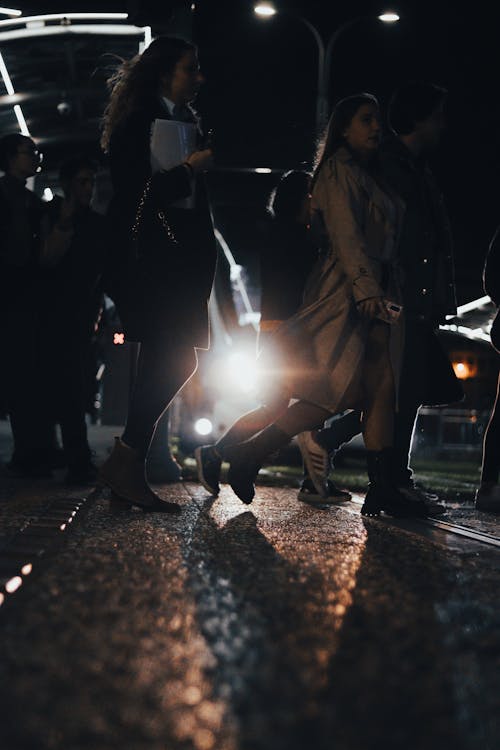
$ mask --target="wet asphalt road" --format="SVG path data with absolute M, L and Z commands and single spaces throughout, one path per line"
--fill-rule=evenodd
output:
M 252 506 L 243 506 L 226 486 L 216 502 L 196 483 L 162 486 L 161 493 L 184 506 L 180 516 L 146 515 L 138 511 L 111 512 L 104 496 L 88 502 L 35 567 L 22 586 L 0 606 L 0 682 L 1 700 L 0 747 L 4 750 L 303 750 L 362 750 L 374 748 L 496 750 L 500 745 L 500 552 L 495 548 L 438 534 L 430 540 L 375 520 L 363 519 L 352 505 L 321 510 L 297 502 L 295 489 L 261 487 Z M 14 487 L 3 484 L 0 548 L 16 538 L 16 531 L 47 507 L 49 498 L 68 498 L 72 493 L 46 485 Z

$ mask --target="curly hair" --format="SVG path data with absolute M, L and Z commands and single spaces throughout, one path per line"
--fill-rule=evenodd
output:
M 127 61 L 123 61 L 107 81 L 107 85 L 110 92 L 110 98 L 103 115 L 101 145 L 104 151 L 108 150 L 111 135 L 120 122 L 132 112 L 140 108 L 145 102 L 158 95 L 161 77 L 165 75 L 172 75 L 179 60 L 189 51 L 196 51 L 196 46 L 184 39 L 176 37 L 161 36 L 157 38 L 140 54 Z

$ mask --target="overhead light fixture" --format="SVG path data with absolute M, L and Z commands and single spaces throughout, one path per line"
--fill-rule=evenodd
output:
M 22 134 L 26 136 L 31 137 L 30 132 L 28 128 L 20 105 L 14 105 L 14 111 L 20 127 Z
M 22 11 L 21 10 L 13 9 L 2 7 L 0 7 L 0 15 L 5 15 L 13 17 L 18 17 L 22 15 Z
M 457 316 L 451 316 L 454 317 L 461 316 L 468 312 L 479 309 L 490 303 L 491 303 L 491 299 L 487 294 L 470 302 L 457 307 Z
M 0 72 L 2 76 L 8 95 L 14 95 L 15 91 L 6 66 L 3 57 L 0 52 Z
M 17 18 L 14 20 L 4 20 L 0 21 L 0 26 L 9 25 L 19 25 L 30 22 L 60 22 L 66 19 L 70 21 L 74 20 L 87 21 L 101 20 L 104 21 L 116 21 L 125 20 L 129 17 L 127 13 L 60 13 L 58 14 L 42 14 Z M 21 15 L 20 13 L 15 15 Z
M 15 91 L 2 54 L 0 52 L 0 70 L 7 92 L 9 96 L 14 96 Z M 30 134 L 20 105 L 16 104 L 13 108 L 22 134 L 29 137 Z

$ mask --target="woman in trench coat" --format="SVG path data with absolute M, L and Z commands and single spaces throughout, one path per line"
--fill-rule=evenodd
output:
M 363 435 L 368 454 L 369 489 L 363 508 L 365 514 L 378 514 L 381 510 L 399 516 L 425 515 L 424 507 L 404 498 L 391 480 L 390 470 L 396 395 L 402 347 L 402 318 L 396 257 L 396 247 L 404 206 L 383 182 L 378 169 L 377 154 L 381 133 L 378 103 L 372 95 L 360 94 L 341 100 L 333 112 L 313 177 L 312 198 L 312 221 L 323 251 L 308 280 L 302 306 L 275 334 L 263 359 L 262 371 L 268 386 L 268 396 L 261 408 L 242 417 L 214 446 L 208 447 L 198 462 L 207 485 L 217 491 L 217 462 L 226 457 L 230 462 L 228 479 L 234 491 L 245 502 L 251 502 L 254 495 L 253 481 L 265 457 L 287 443 L 294 434 L 319 427 L 331 415 L 349 408 L 360 408 L 363 412 Z M 291 398 L 300 400 L 288 407 Z
M 165 502 L 151 490 L 145 479 L 145 460 L 158 419 L 197 367 L 196 348 L 208 348 L 208 304 L 215 268 L 216 248 L 208 202 L 202 175 L 212 164 L 211 149 L 201 148 L 186 156 L 185 160 L 169 169 L 153 172 L 150 139 L 154 120 L 178 120 L 198 128 L 198 121 L 190 105 L 204 79 L 199 70 L 196 48 L 184 39 L 158 36 L 142 54 L 123 64 L 110 82 L 111 94 L 104 116 L 102 146 L 108 154 L 114 193 L 108 213 L 110 253 L 105 279 L 108 293 L 115 301 L 127 340 L 140 342 L 137 372 L 123 436 L 115 439 L 113 452 L 100 470 L 100 482 L 111 489 L 116 500 L 123 505 L 134 505 L 145 509 L 170 512 L 179 509 L 175 504 Z

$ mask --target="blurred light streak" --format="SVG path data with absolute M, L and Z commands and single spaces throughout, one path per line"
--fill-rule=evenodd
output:
M 216 227 L 214 230 L 216 238 L 220 245 L 229 264 L 231 271 L 231 279 L 234 279 L 235 285 L 241 296 L 245 310 L 253 327 L 257 332 L 258 328 L 255 316 L 259 315 L 253 310 L 243 279 L 241 273 L 241 267 L 237 264 L 233 255 L 228 245 L 220 231 Z

